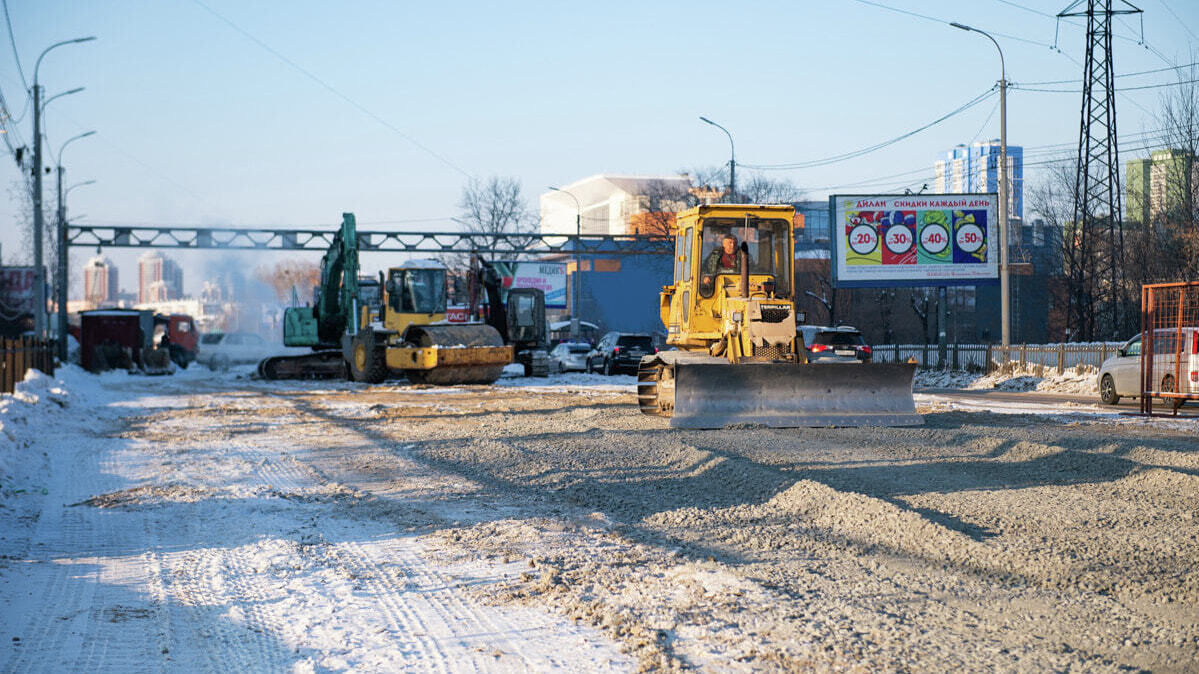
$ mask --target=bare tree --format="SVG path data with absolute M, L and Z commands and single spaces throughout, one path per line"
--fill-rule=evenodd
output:
M 737 194 L 732 198 L 738 203 L 765 204 L 783 204 L 797 202 L 803 198 L 804 192 L 791 181 L 784 179 L 771 179 L 759 173 L 743 172 L 738 174 L 740 178 L 736 187 Z M 696 187 L 723 190 L 727 195 L 728 181 L 727 166 L 703 167 L 688 170 L 688 174 L 693 176 Z
M 484 181 L 472 178 L 464 187 L 458 204 L 459 216 L 456 220 L 466 232 L 491 235 L 529 233 L 535 229 L 535 219 L 522 193 L 520 181 L 512 177 L 491 176 Z M 446 261 L 453 266 L 461 266 L 466 258 L 456 254 Z M 497 255 L 493 252 L 487 256 L 493 260 Z
M 468 232 L 490 234 L 526 233 L 533 230 L 533 218 L 522 192 L 521 184 L 516 178 L 493 176 L 484 181 L 473 179 L 465 185 L 459 202 L 460 216 L 456 219 Z
M 254 276 L 257 280 L 271 287 L 280 301 L 286 301 L 290 299 L 293 287 L 302 300 L 310 297 L 311 289 L 319 284 L 321 273 L 319 264 L 308 260 L 296 259 L 286 259 L 278 262 L 272 266 L 261 265 L 255 269 Z
M 1157 212 L 1152 214 L 1155 220 L 1194 228 L 1199 222 L 1196 199 L 1196 156 L 1199 152 L 1199 84 L 1195 84 L 1199 76 L 1199 68 L 1192 66 L 1177 72 L 1178 84 L 1161 97 L 1159 121 L 1163 130 L 1163 139 L 1168 149 L 1174 152 L 1173 159 L 1162 164 L 1161 191 Z
M 639 195 L 641 211 L 632 217 L 633 234 L 663 236 L 673 236 L 677 213 L 698 203 L 697 199 L 691 192 L 690 187 L 679 182 L 654 180 L 648 183 L 643 194 Z
M 751 173 L 737 187 L 737 200 L 742 203 L 761 204 L 785 204 L 800 201 L 803 197 L 803 191 L 787 179 L 774 180 L 757 173 Z

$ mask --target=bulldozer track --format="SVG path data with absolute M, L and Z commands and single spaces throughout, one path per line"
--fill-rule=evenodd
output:
M 662 408 L 659 400 L 658 383 L 665 365 L 659 361 L 643 362 L 639 366 L 638 371 L 637 396 L 640 410 L 643 414 L 655 416 L 670 416 Z

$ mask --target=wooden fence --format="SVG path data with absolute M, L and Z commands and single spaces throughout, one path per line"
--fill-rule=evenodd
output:
M 27 337 L 13 339 L 0 339 L 0 393 L 11 393 L 15 391 L 15 385 L 23 380 L 30 369 L 37 369 L 51 376 L 54 372 L 54 341 Z
M 943 360 L 937 344 L 911 344 L 877 345 L 872 348 L 874 362 L 903 362 L 914 358 L 922 369 L 947 369 L 991 372 L 1007 363 L 1017 364 L 1023 367 L 1039 365 L 1054 369 L 1059 373 L 1079 365 L 1088 365 L 1098 368 L 1105 359 L 1116 354 L 1121 342 L 1090 343 L 1023 344 L 1010 346 L 1006 349 L 998 345 L 976 344 L 948 344 Z

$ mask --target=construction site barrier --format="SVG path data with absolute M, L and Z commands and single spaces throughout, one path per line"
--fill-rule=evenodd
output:
M 54 374 L 54 340 L 25 337 L 13 339 L 0 339 L 0 393 L 11 393 L 15 391 L 15 385 L 23 380 L 29 370 L 36 369 L 50 375 Z
M 1154 402 L 1161 401 L 1175 414 L 1184 401 L 1199 400 L 1199 282 L 1153 284 L 1142 286 L 1141 381 L 1141 413 L 1153 416 Z

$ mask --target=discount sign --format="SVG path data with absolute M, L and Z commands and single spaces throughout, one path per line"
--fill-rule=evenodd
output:
M 948 194 L 944 195 L 835 195 L 830 198 L 830 217 L 835 234 L 829 238 L 835 283 L 840 287 L 968 285 L 982 285 L 998 282 L 998 263 L 989 243 L 997 238 L 997 196 L 992 194 Z

